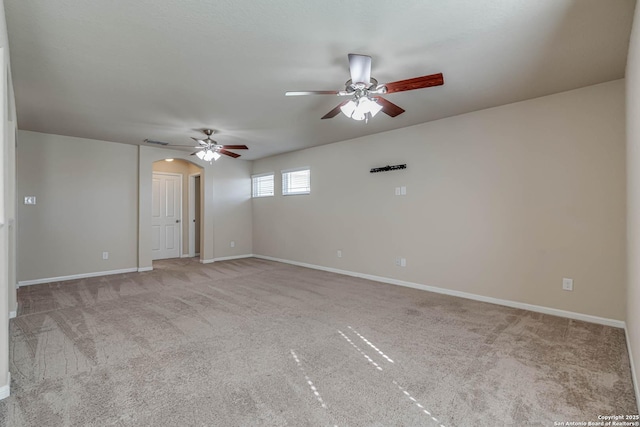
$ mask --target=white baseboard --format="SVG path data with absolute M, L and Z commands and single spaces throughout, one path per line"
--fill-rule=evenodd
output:
M 137 272 L 141 272 L 152 271 L 153 269 L 153 267 L 151 266 L 149 267 L 141 267 L 137 268 Z
M 182 258 L 189 258 L 193 257 L 192 255 L 188 254 L 183 254 L 179 257 Z
M 591 315 L 524 303 L 490 297 L 459 291 L 384 277 L 361 273 L 327 267 L 254 254 L 253 257 L 309 268 L 321 270 L 385 283 L 414 288 L 432 292 L 500 305 L 520 309 L 593 323 L 620 328 L 625 328 L 625 322 L 619 320 L 599 317 Z
M 219 257 L 211 259 L 202 259 L 201 258 L 200 263 L 205 264 L 222 261 L 232 260 L 239 259 L 254 257 L 254 255 L 252 254 L 243 254 L 241 255 L 227 256 L 223 257 Z
M 632 350 L 627 327 L 625 322 L 625 328 L 624 326 L 625 332 L 626 342 L 630 364 L 631 371 L 636 400 L 637 404 L 640 405 L 640 395 L 637 380 L 636 372 Z
M 233 260 L 238 259 L 249 258 L 255 256 L 252 254 L 244 254 L 242 255 L 230 256 L 214 258 L 213 261 L 217 262 L 220 261 Z
M 17 310 L 15 311 L 10 311 L 9 314 L 9 318 L 12 319 L 16 317 L 17 315 Z
M 11 376 L 9 371 L 7 374 L 7 384 L 1 387 L 0 388 L 0 400 L 4 399 L 10 396 L 10 390 Z
M 110 275 L 127 273 L 140 271 L 138 268 L 129 268 L 125 269 L 122 269 L 98 272 L 87 273 L 65 276 L 38 279 L 21 281 L 18 282 L 18 287 L 32 285 L 55 282 L 79 279 L 103 276 Z

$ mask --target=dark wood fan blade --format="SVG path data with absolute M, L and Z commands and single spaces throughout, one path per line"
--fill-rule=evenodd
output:
M 341 103 L 329 112 L 322 117 L 321 119 L 329 119 L 334 117 L 339 114 L 341 110 L 340 109 L 341 107 L 349 102 L 349 100 L 348 100 Z
M 289 91 L 284 94 L 287 96 L 293 96 L 312 95 L 337 95 L 340 93 L 337 91 Z
M 394 103 L 393 103 L 381 97 L 376 97 L 374 98 L 378 103 L 378 104 L 382 106 L 382 112 L 392 117 L 396 117 L 406 111 Z
M 223 154 L 231 157 L 234 158 L 240 157 L 240 155 L 226 150 L 224 149 L 220 149 L 218 152 L 221 154 Z
M 383 84 L 387 89 L 387 93 L 391 93 L 412 90 L 436 86 L 444 85 L 443 73 L 438 73 L 430 75 Z
M 220 147 L 223 149 L 233 149 L 235 150 L 240 149 L 247 149 L 249 148 L 245 145 L 221 145 Z

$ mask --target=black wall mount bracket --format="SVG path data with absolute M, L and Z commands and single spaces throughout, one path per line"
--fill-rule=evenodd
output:
M 370 173 L 384 172 L 389 171 L 395 170 L 406 169 L 406 164 L 400 164 L 398 165 L 394 165 L 392 166 L 388 165 L 384 167 L 372 168 L 370 171 Z

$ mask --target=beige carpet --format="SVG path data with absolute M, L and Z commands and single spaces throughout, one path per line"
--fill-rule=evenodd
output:
M 0 402 L 0 424 L 7 426 L 326 426 L 553 426 L 555 421 L 596 421 L 598 415 L 637 414 L 623 330 L 256 259 L 248 259 L 203 265 L 190 259 L 155 262 L 153 271 L 24 287 L 19 289 L 20 315 L 11 321 L 11 397 Z

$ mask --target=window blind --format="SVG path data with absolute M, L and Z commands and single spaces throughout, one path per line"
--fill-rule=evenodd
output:
M 274 173 L 266 174 L 252 176 L 252 197 L 263 197 L 274 196 Z
M 282 194 L 285 195 L 306 194 L 310 194 L 310 169 L 297 169 L 299 170 L 282 171 Z

